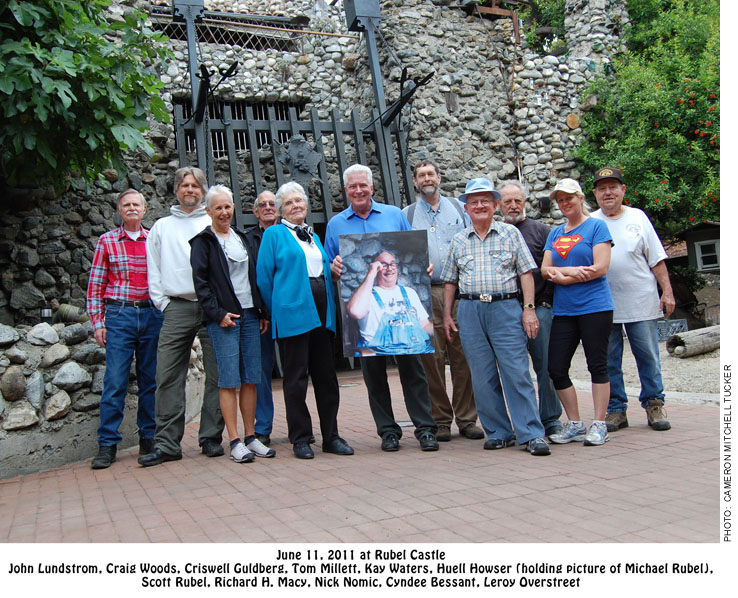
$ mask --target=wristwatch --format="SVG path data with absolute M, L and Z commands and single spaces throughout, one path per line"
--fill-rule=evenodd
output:
M 524 304 L 523 307 L 525 309 L 535 309 L 535 305 L 532 303 L 527 303 L 529 304 Z

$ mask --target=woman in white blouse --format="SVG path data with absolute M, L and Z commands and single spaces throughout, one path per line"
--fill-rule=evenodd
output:
M 336 308 L 328 258 L 318 237 L 305 222 L 307 215 L 307 197 L 302 186 L 294 182 L 288 182 L 281 186 L 276 193 L 276 204 L 281 216 L 281 223 L 265 230 L 260 247 L 257 268 L 257 284 L 266 305 L 271 314 L 273 336 L 278 342 L 284 374 L 283 386 L 289 437 L 295 456 L 302 459 L 311 459 L 315 456 L 309 444 L 313 436 L 311 419 L 306 402 L 308 374 L 312 380 L 320 422 L 323 452 L 345 455 L 353 455 L 353 449 L 338 435 L 337 416 L 339 401 L 339 390 L 333 358 L 333 341 L 336 329 Z

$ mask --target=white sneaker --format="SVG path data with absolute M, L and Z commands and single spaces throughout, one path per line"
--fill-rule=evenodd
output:
M 601 445 L 610 440 L 607 430 L 606 422 L 593 422 L 590 427 L 584 439 L 584 445 L 591 446 L 596 446 Z
M 251 451 L 258 457 L 270 458 L 276 456 L 276 450 L 269 448 L 256 438 L 254 439 L 246 445 L 247 449 Z
M 253 461 L 256 455 L 246 447 L 242 441 L 239 441 L 237 445 L 230 450 L 230 459 L 237 463 L 247 463 Z
M 557 444 L 563 444 L 571 442 L 581 442 L 585 440 L 586 430 L 585 426 L 580 422 L 576 424 L 570 421 L 568 421 L 564 424 L 562 432 L 548 436 L 551 442 Z

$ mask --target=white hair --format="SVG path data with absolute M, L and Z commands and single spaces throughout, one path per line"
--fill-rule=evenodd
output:
M 209 188 L 206 194 L 204 200 L 207 208 L 210 209 L 212 206 L 212 201 L 218 196 L 223 195 L 227 196 L 232 204 L 234 203 L 233 194 L 231 190 L 227 187 L 223 185 L 214 185 Z
M 284 196 L 294 193 L 298 193 L 307 204 L 307 196 L 303 187 L 298 183 L 294 181 L 290 181 L 280 186 L 275 196 L 275 204 L 278 211 L 281 215 L 281 207 Z
M 348 177 L 352 174 L 359 173 L 366 174 L 369 185 L 373 185 L 373 175 L 371 170 L 369 167 L 359 164 L 354 164 L 346 169 L 343 174 L 343 178 L 344 186 L 348 184 Z

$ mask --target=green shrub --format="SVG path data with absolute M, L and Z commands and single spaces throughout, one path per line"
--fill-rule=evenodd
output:
M 154 149 L 141 133 L 148 128 L 147 115 L 163 121 L 170 119 L 158 92 L 164 86 L 154 68 L 170 55 L 165 37 L 145 27 L 145 14 L 129 9 L 122 20 L 110 21 L 107 16 L 110 0 L 11 0 L 0 5 L 0 180 L 10 184 L 51 182 L 60 187 L 70 172 L 79 173 L 89 181 L 94 180 L 104 168 L 111 166 L 123 170 L 122 153 L 139 149 L 151 154 Z
M 582 116 L 583 140 L 575 154 L 584 172 L 591 173 L 605 165 L 622 168 L 627 187 L 626 202 L 646 211 L 658 230 L 667 234 L 680 230 L 693 223 L 719 219 L 720 105 L 719 50 L 719 3 L 715 0 L 692 2 L 685 0 L 632 0 L 628 6 L 634 23 L 627 36 L 628 50 L 612 60 L 612 74 L 599 77 L 585 91 L 583 99 L 593 95 L 597 97 L 597 106 Z

